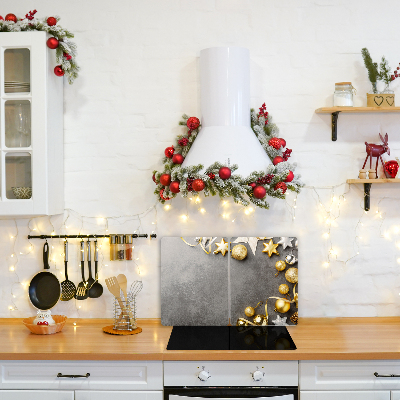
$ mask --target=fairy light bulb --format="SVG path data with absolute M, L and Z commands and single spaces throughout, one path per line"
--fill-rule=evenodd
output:
M 13 272 L 14 270 L 15 272 L 15 267 L 14 266 L 10 266 L 9 269 L 9 271 Z
M 324 236 L 322 237 L 326 239 L 329 238 L 329 233 L 325 232 L 327 233 L 325 233 L 321 236 Z
M 323 265 L 323 267 L 328 268 L 330 264 L 329 262 L 324 262 Z
M 187 221 L 188 218 L 187 215 L 182 215 L 181 217 L 183 221 Z
M 172 207 L 168 204 L 164 206 L 164 209 L 168 211 L 168 210 Z
M 206 210 L 203 208 L 201 208 L 200 211 L 201 213 L 205 213 Z

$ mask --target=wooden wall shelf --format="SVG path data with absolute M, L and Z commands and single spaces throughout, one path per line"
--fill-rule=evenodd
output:
M 340 112 L 347 113 L 389 113 L 400 112 L 400 107 L 386 107 L 388 108 L 380 107 L 322 107 L 324 108 L 319 108 L 314 111 L 318 114 L 332 114 L 332 141 L 337 141 L 337 129 L 338 117 Z
M 392 183 L 390 184 L 396 183 L 400 183 L 400 179 L 396 178 L 379 178 L 375 179 L 348 179 L 346 182 L 349 184 L 355 184 L 360 183 L 364 184 L 364 210 L 369 212 L 370 208 L 370 193 L 371 185 L 373 184 Z

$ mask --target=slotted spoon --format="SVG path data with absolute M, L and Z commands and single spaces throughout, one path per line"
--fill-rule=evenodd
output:
M 74 283 L 68 279 L 67 265 L 68 263 L 68 244 L 67 240 L 65 240 L 64 245 L 64 252 L 65 274 L 65 279 L 61 284 L 61 288 L 62 290 L 60 300 L 63 301 L 68 301 L 75 297 L 76 291 L 76 287 Z

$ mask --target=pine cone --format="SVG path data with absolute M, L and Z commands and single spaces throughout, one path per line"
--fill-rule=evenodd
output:
M 290 318 L 291 322 L 297 325 L 298 321 L 298 312 L 296 311 Z
M 192 184 L 194 181 L 194 179 L 192 178 L 187 178 L 187 189 L 189 192 L 193 191 Z
M 182 146 L 187 146 L 188 142 L 188 139 L 187 138 L 183 138 L 179 140 L 178 139 L 178 144 Z

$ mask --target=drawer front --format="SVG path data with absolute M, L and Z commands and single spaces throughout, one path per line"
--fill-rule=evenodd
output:
M 390 400 L 390 391 L 300 391 L 300 399 L 303 400 Z
M 298 386 L 298 361 L 271 361 L 243 362 L 239 361 L 233 362 L 229 361 L 225 362 L 201 361 L 191 362 L 164 362 L 164 386 L 254 386 Z M 251 374 L 258 369 L 264 373 L 264 378 L 260 381 L 254 381 Z M 198 378 L 198 374 L 203 369 L 210 373 L 211 377 L 204 382 Z
M 395 390 L 400 390 L 400 377 L 375 377 L 375 372 L 381 375 L 400 375 L 400 361 L 395 360 L 391 361 L 301 361 L 299 366 L 300 368 L 300 389 L 303 390 Z
M 74 400 L 74 391 L 54 391 L 32 390 L 0 390 L 0 400 L 25 400 L 29 399 L 30 400 Z
M 75 400 L 138 400 L 163 400 L 163 391 L 100 391 L 75 391 Z
M 162 362 L 104 362 L 48 361 L 44 362 L 32 361 L 1 361 L 0 365 L 1 369 L 0 384 L 0 389 L 48 389 L 73 390 L 77 389 L 88 390 L 113 390 L 117 388 L 121 390 L 162 390 L 163 384 L 162 369 Z M 72 378 L 64 377 L 57 377 L 58 372 L 64 375 L 83 375 L 90 374 L 89 378 L 83 377 Z

